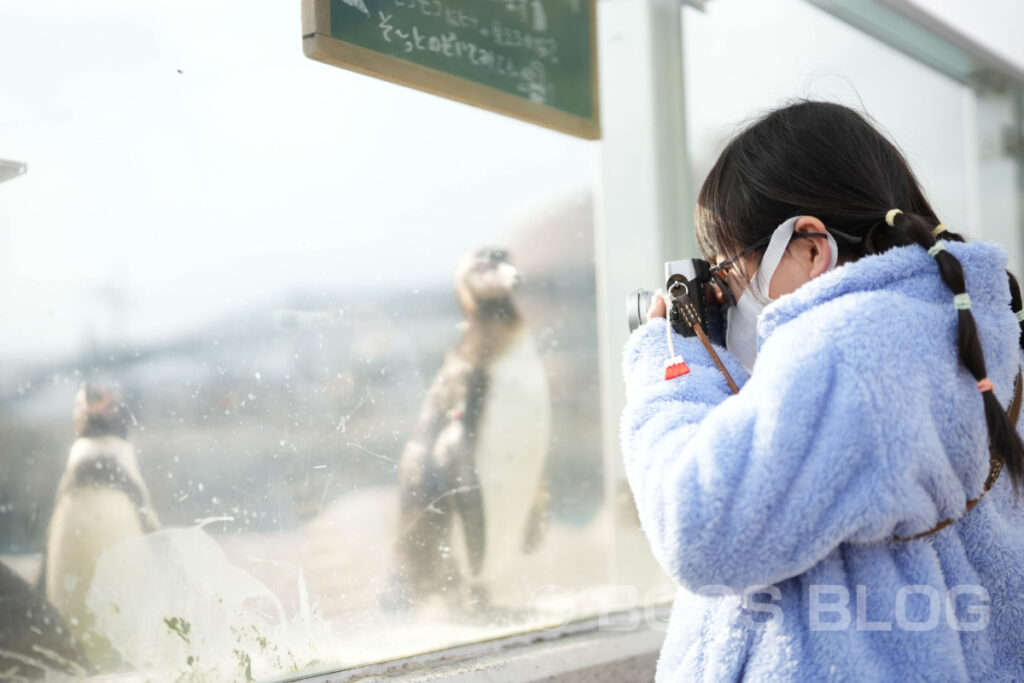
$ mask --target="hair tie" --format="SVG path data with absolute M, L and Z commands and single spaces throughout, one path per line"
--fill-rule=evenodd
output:
M 971 300 L 969 294 L 965 293 L 954 295 L 954 307 L 958 310 L 969 310 L 971 307 Z
M 940 252 L 946 250 L 945 246 L 943 242 L 938 242 L 928 249 L 928 255 L 934 258 Z
M 1024 323 L 1024 309 L 1015 312 L 1018 322 L 1020 322 Z
M 890 209 L 886 214 L 885 220 L 887 224 L 891 227 L 895 227 L 894 223 L 896 215 L 904 213 L 899 209 Z
M 932 231 L 932 236 L 935 237 L 949 230 L 947 226 L 943 223 L 939 223 Z
M 990 379 L 987 377 L 977 382 L 977 386 L 980 393 L 984 393 L 988 391 L 994 391 L 993 385 Z

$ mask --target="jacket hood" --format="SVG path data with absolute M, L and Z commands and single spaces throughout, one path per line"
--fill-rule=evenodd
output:
M 942 280 L 936 262 L 923 247 L 915 244 L 890 249 L 882 254 L 870 255 L 842 265 L 806 283 L 796 290 L 770 303 L 763 312 L 758 324 L 758 348 L 775 329 L 814 307 L 849 294 L 886 289 L 931 304 L 947 303 L 952 307 L 952 293 Z M 960 261 L 973 308 L 1009 308 L 1010 298 L 1006 272 L 1007 254 L 1000 244 L 975 240 L 967 243 L 943 241 L 947 250 Z

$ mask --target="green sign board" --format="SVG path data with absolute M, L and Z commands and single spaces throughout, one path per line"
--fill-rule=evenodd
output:
M 596 0 L 304 0 L 303 13 L 304 52 L 308 57 L 471 104 L 592 140 L 600 137 L 596 49 Z

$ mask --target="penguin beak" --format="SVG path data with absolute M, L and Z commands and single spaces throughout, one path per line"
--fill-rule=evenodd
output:
M 497 268 L 498 281 L 505 287 L 511 290 L 519 285 L 521 281 L 521 277 L 518 270 L 510 264 L 503 262 Z

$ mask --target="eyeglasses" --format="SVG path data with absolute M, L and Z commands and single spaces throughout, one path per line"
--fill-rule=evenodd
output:
M 738 297 L 734 296 L 728 283 L 732 268 L 738 260 L 767 245 L 771 241 L 773 234 L 753 244 L 737 254 L 711 267 L 709 271 L 715 283 L 733 306 L 737 305 Z M 826 237 L 824 233 L 812 232 L 794 232 L 791 237 Z M 841 237 L 851 237 L 840 232 Z

